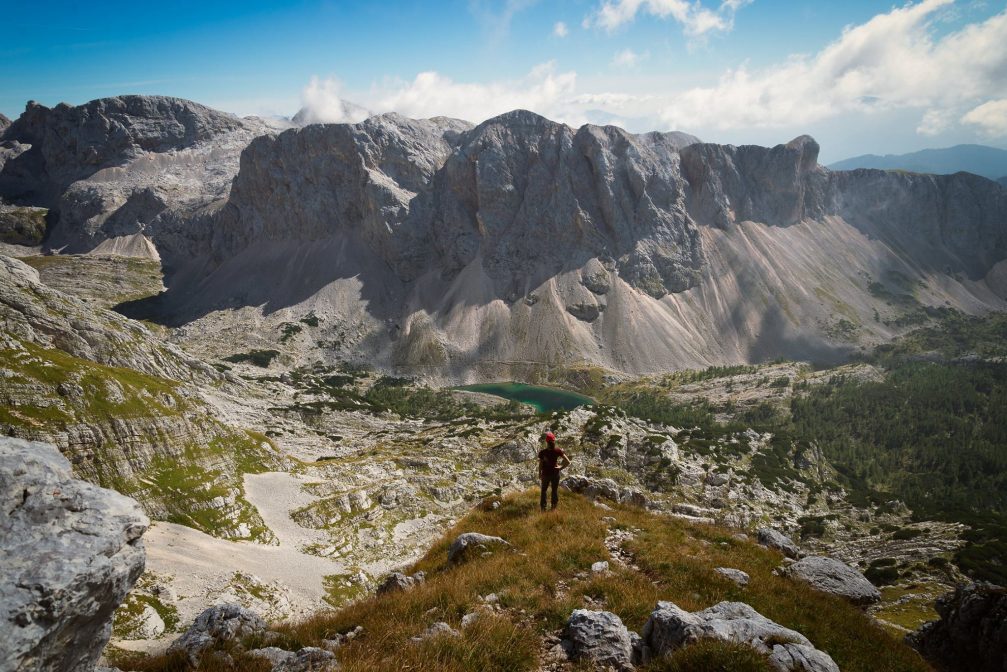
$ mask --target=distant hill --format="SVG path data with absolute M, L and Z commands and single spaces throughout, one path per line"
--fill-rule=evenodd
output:
M 864 155 L 843 160 L 827 166 L 833 170 L 851 170 L 857 168 L 899 169 L 923 173 L 948 174 L 964 171 L 973 173 L 995 180 L 1007 176 L 1007 150 L 981 145 L 964 144 L 942 149 L 928 149 L 901 155 Z

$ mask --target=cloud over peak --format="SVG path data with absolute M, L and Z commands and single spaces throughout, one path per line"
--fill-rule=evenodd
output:
M 421 72 L 411 79 L 388 79 L 350 97 L 375 112 L 394 111 L 411 117 L 454 116 L 476 123 L 514 108 L 528 109 L 573 126 L 588 122 L 621 124 L 634 131 L 676 129 L 712 138 L 724 132 L 779 128 L 795 135 L 822 121 L 865 127 L 865 118 L 898 115 L 902 126 L 927 137 L 953 132 L 979 134 L 991 138 L 1007 138 L 1007 10 L 949 31 L 941 22 L 954 0 L 920 0 L 877 15 L 862 24 L 849 26 L 816 53 L 795 55 L 768 66 L 755 68 L 745 63 L 723 71 L 706 84 L 682 88 L 669 85 L 663 76 L 638 66 L 625 89 L 606 84 L 585 90 L 576 70 L 560 68 L 554 60 L 541 63 L 522 76 L 464 83 L 437 71 Z M 344 103 L 338 81 L 313 78 L 303 93 L 304 104 L 320 121 L 354 121 L 357 109 Z M 643 12 L 677 12 L 699 29 L 702 6 L 671 0 L 608 0 L 601 8 L 611 26 Z M 627 48 L 614 53 L 612 67 L 635 68 L 650 54 Z M 717 11 L 735 11 L 749 0 L 727 0 Z

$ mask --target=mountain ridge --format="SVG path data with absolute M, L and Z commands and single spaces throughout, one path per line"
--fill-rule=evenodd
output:
M 972 314 L 1005 305 L 1005 194 L 997 185 L 968 175 L 934 176 L 867 170 L 831 171 L 817 164 L 819 145 L 807 135 L 773 148 L 708 144 L 683 134 L 632 134 L 613 126 L 570 127 L 520 109 L 476 125 L 450 119 L 411 120 L 396 114 L 377 115 L 357 124 L 316 124 L 284 130 L 258 121 L 219 117 L 195 104 L 181 109 L 209 116 L 195 128 L 220 128 L 218 135 L 158 153 L 134 143 L 121 151 L 117 117 L 96 125 L 109 130 L 110 153 L 127 161 L 74 182 L 53 201 L 45 247 L 70 251 L 155 249 L 166 271 L 167 291 L 158 298 L 122 307 L 127 314 L 192 329 L 208 356 L 225 356 L 214 336 L 233 326 L 241 345 L 240 322 L 252 319 L 277 328 L 292 311 L 322 315 L 327 323 L 316 342 L 297 341 L 292 357 L 357 358 L 385 367 L 433 375 L 498 377 L 522 361 L 547 366 L 580 362 L 636 373 L 791 356 L 830 359 L 889 338 L 911 311 L 946 303 Z M 8 161 L 0 173 L 0 196 L 10 197 L 11 178 L 34 174 L 45 183 L 48 169 L 23 158 L 43 150 L 35 147 Z M 96 101 L 80 108 L 59 108 L 62 115 L 118 110 L 125 104 Z M 3 137 L 26 139 L 19 119 Z M 141 110 L 176 109 L 152 98 Z M 909 297 L 893 304 L 885 292 Z M 130 242 L 139 235 L 151 248 Z

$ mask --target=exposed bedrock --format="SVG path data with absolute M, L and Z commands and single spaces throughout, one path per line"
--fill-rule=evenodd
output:
M 0 437 L 0 562 L 5 576 L 0 588 L 0 671 L 23 670 L 81 672 L 92 670 L 111 634 L 112 614 L 144 570 L 145 556 L 141 536 L 150 523 L 136 502 L 122 495 L 73 478 L 70 463 L 51 445 Z

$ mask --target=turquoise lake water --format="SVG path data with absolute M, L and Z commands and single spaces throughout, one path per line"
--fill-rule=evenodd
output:
M 589 397 L 562 389 L 511 382 L 491 383 L 462 386 L 455 389 L 489 394 L 531 405 L 541 412 L 548 412 L 560 410 L 569 410 L 584 405 L 595 404 L 594 400 Z

